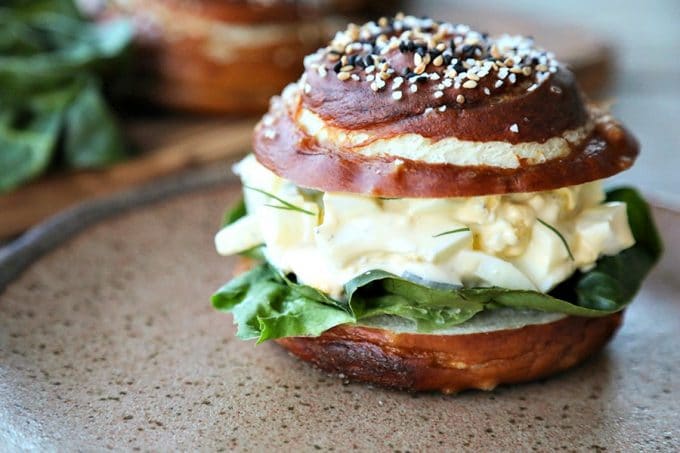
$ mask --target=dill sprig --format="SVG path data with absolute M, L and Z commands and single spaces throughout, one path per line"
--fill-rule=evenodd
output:
M 565 238 L 556 228 L 549 224 L 539 218 L 536 220 L 549 229 L 558 236 L 561 241 L 565 247 L 571 260 L 575 261 L 574 257 L 568 244 Z
M 452 230 L 445 231 L 441 233 L 437 234 L 431 237 L 435 238 L 450 234 L 459 233 L 459 232 L 470 231 L 470 228 L 466 227 L 462 228 L 460 228 Z
M 294 211 L 303 213 L 309 215 L 316 216 L 316 213 L 313 212 L 294 205 L 272 194 L 261 189 L 245 185 L 243 186 L 246 188 L 255 191 L 264 195 L 282 204 L 280 205 L 268 204 L 264 205 L 266 206 L 278 209 Z

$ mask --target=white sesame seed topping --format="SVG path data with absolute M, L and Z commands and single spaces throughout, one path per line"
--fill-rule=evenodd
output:
M 506 35 L 492 37 L 478 32 L 463 24 L 440 23 L 428 18 L 420 18 L 403 14 L 360 25 L 348 25 L 346 30 L 338 32 L 328 46 L 305 58 L 305 65 L 308 71 L 316 71 L 322 78 L 332 71 L 339 80 L 365 81 L 376 92 L 385 87 L 385 81 L 392 80 L 391 87 L 393 92 L 401 89 L 407 80 L 412 85 L 419 74 L 428 77 L 417 81 L 419 84 L 428 80 L 441 82 L 432 85 L 435 97 L 442 97 L 444 89 L 477 88 L 482 85 L 482 91 L 486 94 L 513 84 L 527 86 L 528 91 L 536 90 L 542 83 L 550 81 L 553 73 L 559 70 L 560 65 L 553 54 L 536 47 L 531 38 Z M 400 66 L 398 70 L 392 65 L 397 61 L 412 62 L 407 70 Z M 299 85 L 304 92 L 310 91 L 302 81 Z M 497 80 L 483 82 L 489 76 Z M 409 92 L 415 92 L 419 89 L 409 87 Z M 362 78 L 360 70 L 367 74 Z M 402 60 L 394 58 L 400 54 Z
M 440 90 L 436 91 L 433 93 L 434 98 L 439 98 L 443 97 L 444 93 Z
M 518 133 L 519 132 L 519 128 L 517 124 L 515 123 L 513 123 L 509 128 L 510 131 L 514 133 Z
M 418 90 L 418 86 L 415 84 L 411 84 L 413 85 L 410 85 L 409 89 L 411 93 L 416 93 Z
M 445 105 L 443 105 L 438 108 L 439 113 L 440 112 L 445 112 L 447 108 L 447 106 Z
M 396 90 L 398 91 L 393 91 L 391 95 L 394 100 L 401 100 L 402 98 L 402 91 Z

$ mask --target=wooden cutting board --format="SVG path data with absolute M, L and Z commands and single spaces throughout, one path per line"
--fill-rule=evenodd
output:
M 0 196 L 0 239 L 16 235 L 52 215 L 77 203 L 151 181 L 190 168 L 208 164 L 246 153 L 250 146 L 255 119 L 245 120 L 175 117 L 133 119 L 126 121 L 125 128 L 134 146 L 142 151 L 138 157 L 104 170 L 92 171 L 70 171 L 50 175 L 8 194 Z

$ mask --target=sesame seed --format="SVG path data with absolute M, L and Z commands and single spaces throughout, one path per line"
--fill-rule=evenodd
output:
M 277 134 L 276 130 L 272 129 L 265 129 L 263 133 L 264 138 L 272 140 L 276 138 Z
M 472 89 L 476 87 L 477 87 L 477 82 L 476 82 L 473 80 L 469 80 L 465 82 L 464 82 L 462 86 L 467 89 Z
M 465 101 L 465 97 L 463 95 L 459 94 L 456 98 L 456 102 L 459 104 L 463 104 Z
M 394 100 L 398 100 L 402 99 L 402 91 L 396 90 L 398 91 L 393 91 L 391 96 Z
M 411 84 L 409 88 L 409 89 L 412 93 L 416 93 L 418 90 L 418 86 L 415 84 Z
M 550 91 L 553 93 L 557 94 L 561 94 L 562 92 L 561 88 L 553 85 L 553 86 L 550 87 Z
M 513 123 L 509 128 L 511 132 L 516 133 L 520 132 L 519 131 L 519 128 L 517 124 L 515 123 Z
M 486 86 L 483 90 L 486 95 L 490 95 L 491 93 L 490 94 L 490 89 L 487 87 Z
M 533 81 L 527 83 L 529 91 L 535 90 L 561 67 L 553 54 L 536 47 L 530 38 L 505 35 L 495 38 L 471 29 L 467 25 L 437 22 L 425 17 L 421 18 L 402 14 L 392 18 L 385 17 L 362 25 L 348 25 L 347 29 L 338 33 L 328 46 L 305 58 L 305 65 L 308 71 L 315 71 L 323 78 L 332 67 L 340 80 L 365 81 L 378 92 L 384 85 L 383 81 L 393 79 L 391 86 L 393 90 L 400 89 L 406 81 L 422 83 L 432 80 L 449 80 L 438 84 L 437 92 L 452 86 L 458 89 L 465 87 L 479 86 L 479 82 L 492 73 L 498 79 L 485 85 L 490 90 L 517 83 L 517 75 L 528 77 L 535 73 Z M 395 71 L 393 57 L 395 51 L 406 55 L 408 67 L 399 67 L 399 75 Z M 443 71 L 426 72 L 430 63 L 435 67 L 442 67 Z M 356 69 L 363 70 L 367 76 L 362 77 L 358 74 L 352 74 Z M 303 80 L 300 84 L 303 91 L 307 90 Z M 404 80 L 396 81 L 398 75 Z M 374 73 L 374 78 L 367 75 Z
M 431 113 L 435 110 L 431 107 L 427 107 L 424 112 L 425 115 L 426 113 L 426 115 Z
M 439 98 L 443 97 L 444 93 L 442 91 L 438 90 L 433 93 L 434 98 Z
M 440 112 L 445 112 L 447 108 L 447 106 L 445 105 L 443 105 L 438 108 L 439 113 Z
M 372 74 L 368 74 L 370 75 L 366 76 L 366 80 L 369 82 L 373 82 L 371 81 L 375 80 L 375 76 Z
M 308 93 L 311 92 L 311 85 L 307 83 L 305 83 L 304 88 L 304 93 Z

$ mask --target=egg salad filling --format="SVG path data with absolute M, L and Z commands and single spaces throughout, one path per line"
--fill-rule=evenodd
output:
M 215 239 L 218 252 L 226 256 L 263 245 L 262 251 L 267 261 L 282 272 L 295 274 L 297 280 L 336 298 L 343 297 L 344 284 L 362 273 L 377 269 L 414 280 L 442 286 L 463 287 L 500 287 L 509 289 L 548 292 L 575 272 L 590 270 L 601 255 L 615 255 L 635 243 L 629 226 L 625 202 L 605 202 L 605 194 L 600 181 L 543 192 L 441 199 L 383 199 L 344 193 L 323 193 L 301 188 L 269 171 L 251 155 L 236 165 L 235 171 L 243 180 L 245 205 L 248 214 L 220 230 Z
M 339 324 L 358 324 L 420 334 L 463 334 L 507 329 L 555 321 L 565 316 L 600 317 L 625 309 L 663 249 L 647 204 L 634 189 L 621 188 L 604 192 L 600 181 L 543 192 L 442 199 L 380 198 L 344 193 L 326 193 L 297 186 L 266 169 L 251 154 L 235 166 L 235 172 L 242 178 L 244 199 L 228 212 L 223 227 L 214 238 L 218 251 L 224 255 L 241 254 L 255 259 L 254 267 L 225 284 L 212 296 L 213 307 L 233 314 L 238 338 L 262 341 L 290 336 L 317 336 Z

